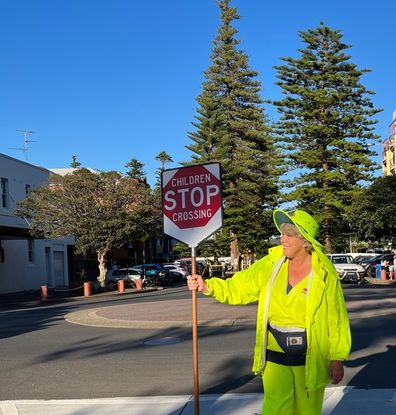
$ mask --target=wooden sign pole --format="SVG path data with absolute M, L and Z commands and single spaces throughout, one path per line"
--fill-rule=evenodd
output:
M 193 353 L 193 365 L 194 387 L 194 414 L 199 415 L 199 385 L 198 362 L 198 324 L 197 301 L 197 290 L 192 290 L 192 331 Z M 196 254 L 197 248 L 192 246 L 191 251 L 191 274 L 196 274 Z

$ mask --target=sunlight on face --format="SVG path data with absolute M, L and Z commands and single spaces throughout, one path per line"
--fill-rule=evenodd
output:
M 283 247 L 285 257 L 291 258 L 295 257 L 295 256 L 304 252 L 309 252 L 310 246 L 309 242 L 304 239 L 295 225 L 287 223 L 283 223 L 285 224 L 280 225 L 281 233 L 281 243 Z
M 296 226 L 292 224 L 288 223 L 284 223 L 280 225 L 281 232 L 281 236 L 299 237 L 299 238 L 303 239 L 303 238 Z

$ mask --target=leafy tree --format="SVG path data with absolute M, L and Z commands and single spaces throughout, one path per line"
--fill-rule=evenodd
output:
M 75 168 L 80 168 L 82 163 L 78 162 L 77 157 L 78 156 L 74 155 L 72 156 L 72 160 L 70 164 L 70 167 Z
M 106 256 L 113 247 L 119 247 L 132 239 L 137 239 L 146 233 L 152 235 L 156 232 L 159 222 L 159 213 L 152 202 L 152 197 L 149 187 L 139 181 L 125 177 L 117 172 L 109 172 L 93 173 L 87 169 L 81 169 L 65 176 L 53 176 L 49 184 L 40 187 L 33 190 L 26 199 L 19 204 L 16 214 L 29 219 L 32 234 L 53 238 L 60 238 L 69 235 L 74 235 L 76 239 L 76 253 L 96 252 L 99 265 L 99 274 L 98 281 L 103 286 L 105 281 L 106 269 L 105 262 Z
M 372 172 L 378 167 L 370 158 L 374 153 L 368 149 L 368 140 L 378 140 L 379 136 L 375 135 L 373 126 L 378 121 L 369 119 L 381 110 L 375 109 L 369 96 L 374 94 L 362 85 L 360 79 L 369 70 L 359 69 L 350 60 L 350 56 L 344 52 L 350 47 L 341 41 L 342 35 L 339 30 L 333 30 L 322 23 L 317 28 L 299 32 L 300 36 L 306 47 L 298 50 L 301 55 L 297 58 L 287 57 L 282 59 L 286 64 L 276 66 L 278 83 L 285 97 L 275 103 L 281 115 L 277 128 L 279 139 L 283 141 L 286 158 L 291 174 L 287 183 L 291 189 L 288 195 L 289 200 L 297 200 L 299 205 L 315 215 L 320 222 L 327 251 L 331 252 L 335 235 L 345 228 L 348 217 L 348 210 L 353 200 L 361 189 L 361 183 L 372 180 Z
M 396 243 L 396 176 L 388 176 L 375 179 L 371 186 L 364 190 L 359 197 L 355 199 L 352 208 L 352 219 L 353 229 L 359 238 L 366 241 L 380 241 Z
M 237 30 L 233 26 L 233 21 L 239 19 L 236 7 L 230 7 L 230 0 L 219 0 L 218 4 L 221 12 L 221 24 L 213 43 L 211 58 L 212 64 L 205 72 L 205 80 L 200 94 L 197 98 L 198 105 L 196 119 L 193 123 L 195 130 L 188 134 L 193 143 L 186 147 L 193 153 L 192 161 L 184 164 L 195 164 L 211 162 L 220 162 L 222 166 L 224 213 L 224 226 L 231 240 L 231 251 L 233 258 L 233 268 L 237 268 L 237 259 L 240 248 L 248 248 L 253 251 L 261 249 L 264 240 L 275 231 L 268 211 L 277 203 L 277 192 L 276 179 L 279 173 L 279 159 L 262 105 L 260 94 L 261 83 L 257 79 L 257 72 L 250 68 L 247 54 L 238 48 L 240 41 L 236 39 Z
M 144 164 L 135 158 L 132 158 L 129 162 L 125 164 L 126 169 L 127 167 L 126 175 L 130 178 L 140 180 L 145 180 L 146 174 L 144 170 Z
M 191 248 L 186 244 L 179 242 L 175 244 L 173 248 L 173 252 L 177 254 L 181 257 L 183 258 L 186 257 L 190 257 L 191 255 Z
M 229 233 L 223 230 L 218 231 L 213 237 L 206 240 L 198 246 L 198 250 L 199 256 L 209 257 L 213 256 L 222 257 L 229 256 L 231 239 Z

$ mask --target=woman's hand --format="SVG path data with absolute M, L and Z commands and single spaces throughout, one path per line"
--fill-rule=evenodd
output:
M 330 362 L 330 367 L 329 372 L 332 384 L 337 384 L 343 379 L 344 375 L 344 369 L 343 362 L 341 361 L 335 360 Z
M 204 293 L 208 292 L 208 290 L 207 286 L 201 275 L 196 274 L 192 274 L 194 275 L 189 275 L 187 278 L 187 285 L 189 290 L 192 291 L 196 290 Z

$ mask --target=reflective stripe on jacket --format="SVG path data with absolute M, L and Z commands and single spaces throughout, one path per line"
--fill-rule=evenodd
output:
M 306 319 L 307 341 L 308 345 L 306 361 L 306 382 L 305 386 L 308 391 L 314 390 L 330 383 L 329 366 L 331 360 L 346 360 L 349 356 L 351 345 L 351 338 L 350 327 L 343 294 L 338 275 L 333 265 L 324 253 L 318 249 L 312 253 L 313 278 L 307 297 Z M 269 250 L 269 255 L 254 263 L 249 269 L 238 272 L 231 278 L 225 280 L 218 278 L 207 279 L 208 293 L 222 303 L 237 305 L 246 304 L 258 301 L 256 332 L 256 338 L 254 352 L 253 372 L 257 374 L 263 371 L 265 367 L 265 354 L 267 334 L 267 325 L 264 320 L 264 313 L 269 281 L 276 262 L 283 256 L 283 246 L 278 246 Z

